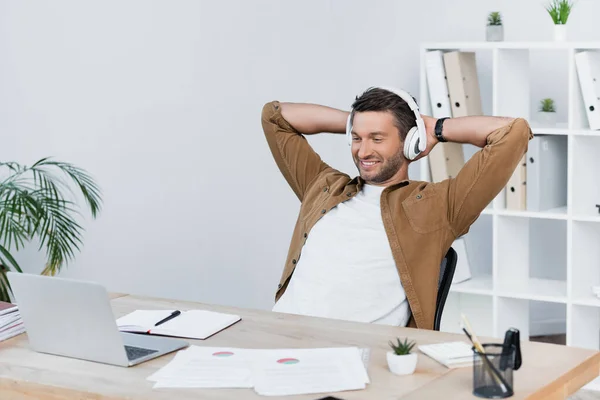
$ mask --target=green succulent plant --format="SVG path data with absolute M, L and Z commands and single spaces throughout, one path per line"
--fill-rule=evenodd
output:
M 550 2 L 546 5 L 546 9 L 553 21 L 557 25 L 562 25 L 566 24 L 569 16 L 571 12 L 575 2 L 568 0 L 550 0 Z
M 502 25 L 502 17 L 500 13 L 501 12 L 490 12 L 490 13 L 488 16 L 488 24 L 489 26 L 493 26 Z
M 540 101 L 540 106 L 539 111 L 546 112 L 553 112 L 557 111 L 555 109 L 554 100 L 550 98 L 545 98 Z
M 409 341 L 405 338 L 404 342 L 401 342 L 399 338 L 397 338 L 397 343 L 393 343 L 392 341 L 389 342 L 390 346 L 395 354 L 398 355 L 406 355 L 410 354 L 411 351 L 415 345 L 415 342 L 411 341 Z

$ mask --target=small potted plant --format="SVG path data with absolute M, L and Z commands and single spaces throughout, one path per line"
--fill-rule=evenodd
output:
M 553 99 L 549 98 L 545 98 L 540 101 L 540 106 L 538 112 L 538 121 L 542 124 L 550 126 L 554 126 L 556 123 L 556 111 Z
M 486 31 L 486 41 L 503 41 L 504 36 L 502 20 L 501 14 L 498 12 L 492 12 L 488 15 L 488 19 Z
M 574 3 L 569 0 L 550 0 L 550 2 L 546 5 L 546 9 L 553 21 L 554 25 L 554 37 L 556 41 L 565 41 L 567 36 L 566 31 L 566 24 L 569 16 L 572 10 Z
M 397 339 L 397 343 L 389 342 L 390 346 L 392 350 L 387 352 L 387 360 L 390 371 L 395 374 L 402 375 L 412 374 L 415 370 L 417 362 L 417 353 L 411 353 L 415 343 L 406 339 L 402 343 L 398 337 Z

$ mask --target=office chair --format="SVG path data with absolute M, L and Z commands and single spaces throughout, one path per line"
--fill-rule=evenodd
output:
M 457 252 L 451 247 L 450 247 L 441 263 L 439 280 L 438 285 L 438 290 L 434 320 L 434 330 L 439 331 L 442 317 L 443 310 L 450 288 L 453 278 L 457 261 Z

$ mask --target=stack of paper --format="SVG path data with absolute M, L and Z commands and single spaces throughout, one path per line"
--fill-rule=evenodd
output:
M 17 306 L 11 303 L 5 302 L 0 302 L 0 341 L 6 340 L 19 334 L 25 332 L 25 330 L 21 316 Z
M 466 342 L 448 342 L 446 343 L 438 343 L 418 346 L 419 350 L 440 363 L 449 368 L 457 368 L 471 366 L 473 363 L 473 350 Z
M 185 350 L 179 351 L 171 362 L 146 379 L 156 382 L 153 388 L 253 388 L 260 395 L 273 396 L 323 393 L 364 389 L 369 380 L 364 362 L 368 357 L 368 352 L 355 347 L 343 348 L 297 349 L 258 349 L 224 348 L 190 346 Z

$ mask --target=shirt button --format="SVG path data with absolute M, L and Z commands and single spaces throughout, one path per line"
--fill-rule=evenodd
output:
M 323 214 L 327 213 L 326 212 L 326 210 L 324 209 L 320 212 Z
M 304 238 L 307 238 L 307 233 L 304 233 L 303 237 L 304 235 Z
M 278 289 L 281 289 L 282 288 L 282 284 L 278 284 Z
M 421 199 L 422 197 L 421 193 L 420 195 L 419 193 L 416 197 L 417 199 Z
M 297 262 L 296 258 L 295 260 L 294 258 L 292 261 L 293 264 L 296 264 Z
M 328 188 L 326 186 L 323 190 L 323 192 L 327 192 Z
M 348 196 L 346 197 L 350 197 L 353 195 L 351 194 L 353 193 L 349 192 L 345 194 Z

